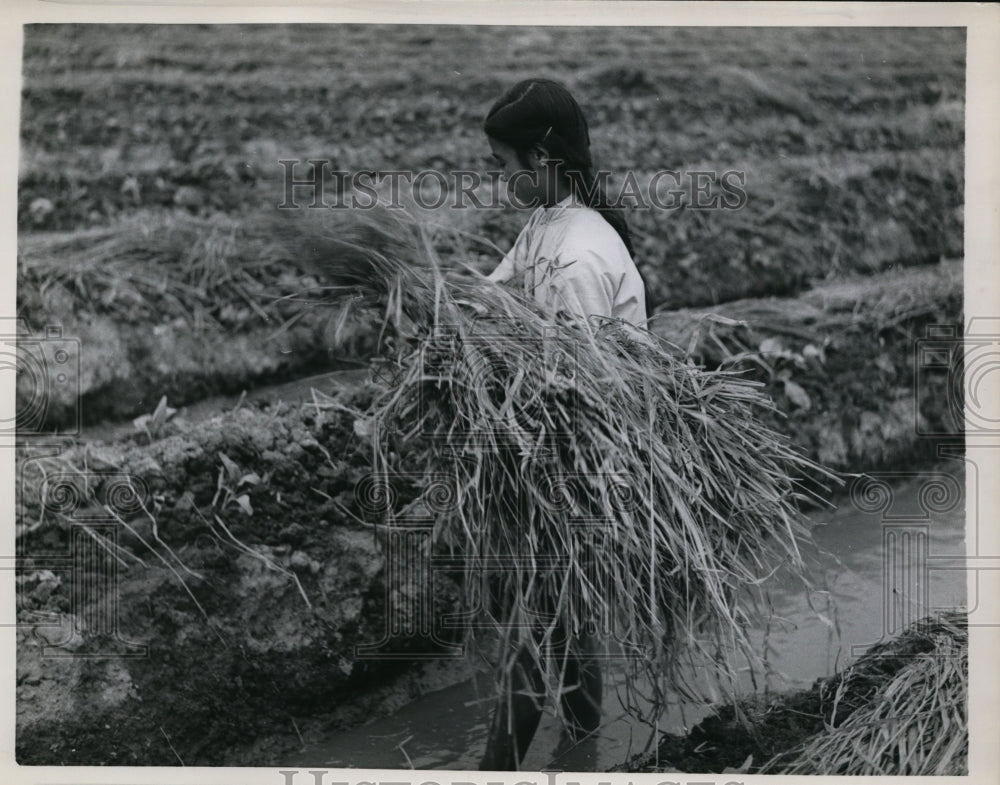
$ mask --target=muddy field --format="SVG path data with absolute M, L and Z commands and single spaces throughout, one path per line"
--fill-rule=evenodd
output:
M 916 375 L 913 349 L 931 325 L 962 322 L 964 47 L 961 29 L 855 30 L 595 29 L 319 27 L 42 27 L 26 30 L 19 193 L 18 309 L 32 330 L 59 324 L 79 369 L 78 385 L 47 391 L 48 409 L 31 427 L 69 430 L 71 437 L 46 450 L 25 439 L 19 454 L 18 761 L 23 764 L 266 765 L 299 748 L 302 736 L 350 727 L 468 674 L 448 661 L 355 657 L 355 647 L 384 637 L 386 598 L 413 615 L 427 599 L 441 612 L 453 607 L 458 586 L 448 574 L 435 581 L 432 598 L 385 575 L 383 553 L 354 490 L 368 470 L 367 443 L 344 408 L 363 408 L 372 391 L 365 383 L 324 380 L 314 403 L 282 402 L 269 386 L 324 371 L 365 367 L 378 342 L 371 321 L 341 320 L 338 308 L 312 304 L 322 282 L 271 240 L 263 220 L 282 199 L 281 159 L 329 158 L 338 169 L 483 169 L 482 115 L 505 84 L 529 75 L 556 75 L 578 94 L 591 118 L 598 163 L 644 182 L 658 169 L 745 172 L 747 200 L 742 210 L 633 210 L 637 257 L 659 311 L 652 327 L 709 366 L 732 362 L 765 385 L 781 410 L 773 424 L 811 456 L 843 472 L 915 466 L 932 459 L 937 440 L 920 435 L 955 431 L 948 380 Z M 444 226 L 442 254 L 490 268 L 526 218 L 510 210 L 440 210 L 427 218 Z M 81 569 L 90 576 L 117 573 L 118 635 L 77 587 Z M 243 392 L 254 400 L 185 410 L 210 396 Z M 42 656 L 56 653 L 139 652 L 147 655 L 112 658 Z M 37 393 L 19 379 L 21 407 Z M 457 231 L 482 240 L 447 245 Z M 85 567 L 69 566 L 74 554 L 89 554 Z

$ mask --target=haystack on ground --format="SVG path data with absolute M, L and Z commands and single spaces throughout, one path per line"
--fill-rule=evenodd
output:
M 950 614 L 937 619 L 923 620 L 897 640 L 875 647 L 843 676 L 833 693 L 825 731 L 806 740 L 799 749 L 780 755 L 763 767 L 763 773 L 853 775 L 966 775 L 968 766 L 968 634 L 965 614 Z
M 654 753 L 632 760 L 625 768 L 630 771 L 719 771 L 731 767 L 748 773 L 846 775 L 965 775 L 968 767 L 968 633 L 965 613 L 951 612 L 919 621 L 896 638 L 874 646 L 847 669 L 831 677 L 817 681 L 810 690 L 765 699 L 740 701 L 738 709 L 727 705 L 696 726 L 687 736 L 666 736 Z M 749 728 L 737 718 L 737 712 L 750 720 Z

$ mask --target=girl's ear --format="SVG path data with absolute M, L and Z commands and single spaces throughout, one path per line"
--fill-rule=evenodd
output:
M 548 151 L 543 146 L 536 144 L 529 149 L 527 153 L 527 158 L 530 165 L 534 167 L 536 166 L 541 167 L 545 166 L 549 157 Z

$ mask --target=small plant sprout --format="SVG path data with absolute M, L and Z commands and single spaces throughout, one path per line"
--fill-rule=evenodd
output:
M 152 413 L 139 416 L 133 420 L 134 427 L 146 434 L 151 443 L 162 434 L 164 426 L 178 410 L 167 405 L 167 396 L 163 395 L 160 399 L 155 409 Z
M 212 501 L 212 507 L 217 507 L 224 511 L 233 505 L 249 516 L 253 516 L 253 509 L 249 497 L 248 488 L 260 484 L 261 478 L 255 471 L 243 472 L 236 462 L 220 450 L 219 457 L 221 462 L 217 482 L 217 489 Z

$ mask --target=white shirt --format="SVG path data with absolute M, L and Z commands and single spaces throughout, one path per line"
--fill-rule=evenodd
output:
M 597 210 L 581 205 L 571 195 L 550 208 L 540 207 L 534 211 L 510 250 L 488 278 L 501 284 L 521 276 L 524 296 L 532 298 L 539 307 L 551 314 L 562 311 L 585 318 L 594 315 L 619 318 L 643 328 L 647 319 L 643 284 L 636 267 L 619 235 Z

